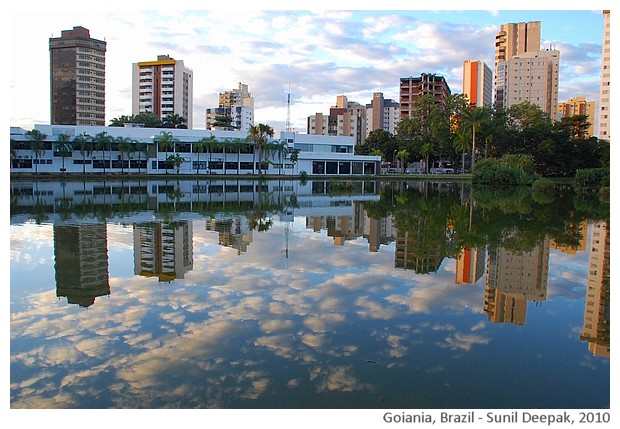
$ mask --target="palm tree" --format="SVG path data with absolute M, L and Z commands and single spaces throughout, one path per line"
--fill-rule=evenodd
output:
M 115 139 L 116 145 L 117 143 L 117 148 L 121 155 L 121 173 L 124 173 L 124 160 L 125 154 L 130 154 L 133 150 L 133 142 L 132 138 L 119 136 Z
M 109 126 L 112 127 L 123 127 L 127 123 L 132 123 L 133 121 L 133 116 L 122 115 L 117 118 L 111 118 Z
M 263 146 L 268 143 L 268 139 L 273 137 L 274 133 L 273 128 L 268 125 L 260 123 L 260 124 L 251 127 L 247 138 L 255 144 L 258 152 L 259 168 L 259 174 L 262 174 L 262 152 Z
M 135 144 L 135 150 L 138 154 L 138 161 L 141 161 L 141 157 L 143 153 L 144 154 L 148 161 L 148 145 L 145 143 L 136 141 Z M 139 163 L 139 173 L 141 173 L 141 163 Z
M 65 133 L 58 134 L 58 139 L 56 145 L 56 151 L 62 158 L 62 167 L 63 175 L 66 171 L 65 166 L 65 158 L 72 155 L 73 148 L 73 144 L 69 135 Z
M 182 129 L 180 128 L 186 129 L 187 127 L 186 123 L 186 119 L 175 113 L 173 113 L 165 116 L 161 125 L 165 128 L 177 128 Z
M 35 172 L 38 174 L 39 157 L 43 154 L 45 150 L 45 146 L 44 142 L 47 137 L 47 135 L 36 129 L 31 130 L 26 132 L 26 136 L 30 141 L 30 147 L 35 156 L 36 163 L 35 164 Z
M 455 132 L 454 137 L 453 145 L 456 152 L 462 154 L 462 164 L 461 169 L 464 174 L 465 170 L 465 154 L 466 150 L 469 146 L 469 133 L 465 129 L 461 128 Z
M 166 154 L 166 174 L 168 174 L 168 167 L 169 163 L 167 161 L 169 157 L 168 155 L 168 151 L 171 147 L 175 152 L 175 144 L 178 140 L 173 136 L 171 132 L 162 131 L 159 135 L 154 138 L 158 145 L 158 151 L 163 148 Z
M 77 145 L 82 156 L 83 173 L 85 173 L 85 160 L 86 156 L 91 156 L 93 149 L 93 145 L 91 137 L 86 133 L 82 133 L 74 137 L 73 144 Z
M 94 138 L 95 150 L 103 152 L 103 169 L 104 175 L 106 172 L 106 165 L 105 154 L 106 150 L 110 150 L 113 139 L 112 137 L 108 135 L 105 131 L 95 134 Z
M 210 139 L 214 136 L 209 136 L 211 137 L 204 137 L 199 140 L 193 144 L 192 148 L 193 152 L 198 154 L 198 160 L 196 166 L 196 174 L 199 174 L 200 160 L 200 153 L 204 153 L 208 148 Z
M 399 158 L 401 159 L 403 168 L 401 169 L 402 171 L 400 172 L 404 172 L 406 167 L 406 161 L 409 157 L 409 153 L 406 149 L 402 149 L 397 152 L 397 159 Z
M 294 167 L 297 162 L 298 162 L 299 158 L 299 149 L 294 148 L 290 150 L 290 160 Z M 294 171 L 293 172 L 294 174 Z
M 480 107 L 476 107 L 466 111 L 463 116 L 464 127 L 471 127 L 472 131 L 472 148 L 471 171 L 473 174 L 474 168 L 475 155 L 476 137 L 476 131 L 480 129 L 485 118 L 485 110 Z

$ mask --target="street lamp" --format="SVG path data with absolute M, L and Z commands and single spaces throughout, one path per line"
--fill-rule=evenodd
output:
M 397 163 L 396 156 L 397 150 L 396 148 L 393 152 L 393 162 L 395 162 L 395 166 L 397 169 Z

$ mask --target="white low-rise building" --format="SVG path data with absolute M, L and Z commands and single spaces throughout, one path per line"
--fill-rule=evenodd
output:
M 166 174 L 269 174 L 297 175 L 303 172 L 313 176 L 334 175 L 380 175 L 380 157 L 355 155 L 354 150 L 355 141 L 353 137 L 298 134 L 293 132 L 283 132 L 276 138 L 271 138 L 259 149 L 245 132 L 236 131 L 152 128 L 135 126 L 119 127 L 56 125 L 35 125 L 34 130 L 10 127 L 11 172 L 56 173 L 133 173 Z

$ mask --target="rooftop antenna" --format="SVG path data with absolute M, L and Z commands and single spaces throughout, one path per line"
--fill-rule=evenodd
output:
M 287 132 L 290 132 L 291 130 L 290 115 L 290 82 L 289 85 L 289 89 L 287 99 L 287 112 L 286 125 L 285 127 Z

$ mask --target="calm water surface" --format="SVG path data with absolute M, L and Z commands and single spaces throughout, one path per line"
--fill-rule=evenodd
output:
M 123 181 L 107 182 L 12 182 L 10 240 L 10 400 L 12 408 L 281 408 L 357 409 L 518 408 L 610 408 L 609 293 L 609 208 L 575 196 L 571 190 L 558 188 L 553 196 L 532 196 L 529 190 L 477 190 L 458 182 L 359 182 L 339 188 L 329 182 L 269 181 Z

